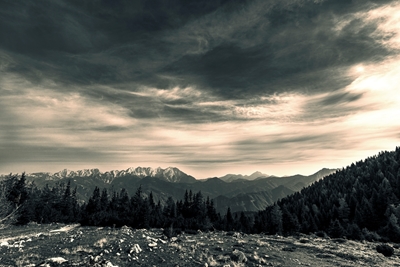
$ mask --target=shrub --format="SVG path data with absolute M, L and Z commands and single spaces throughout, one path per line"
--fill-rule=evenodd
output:
M 327 236 L 327 234 L 323 231 L 319 231 L 315 233 L 316 235 L 317 236 L 322 238 L 326 238 Z
M 225 234 L 228 236 L 232 236 L 236 233 L 233 231 L 229 231 Z
M 348 241 L 346 239 L 342 238 L 335 238 L 331 241 L 338 243 L 345 243 Z
M 197 235 L 199 232 L 196 230 L 190 229 L 186 229 L 184 232 L 187 234 L 193 235 Z
M 390 246 L 386 244 L 381 244 L 376 247 L 377 252 L 383 254 L 384 256 L 389 257 L 393 255 L 394 254 L 394 250 L 393 247 Z
M 180 228 L 173 228 L 172 224 L 171 226 L 166 228 L 163 230 L 163 234 L 168 238 L 175 237 L 183 232 L 182 231 Z
M 362 233 L 366 240 L 371 242 L 380 241 L 381 241 L 381 237 L 375 232 L 370 232 L 367 228 L 363 228 Z

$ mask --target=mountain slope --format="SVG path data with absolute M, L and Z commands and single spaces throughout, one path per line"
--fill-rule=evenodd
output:
M 400 226 L 398 222 L 400 215 L 400 147 L 392 152 L 382 152 L 377 155 L 358 162 L 330 175 L 299 192 L 278 201 L 277 205 L 268 207 L 264 212 L 260 213 L 259 222 L 266 221 L 258 224 L 259 230 L 271 233 L 282 231 L 288 233 L 299 230 L 305 233 L 314 232 L 319 230 L 324 231 L 333 237 L 347 236 L 348 238 L 400 242 Z M 280 219 L 285 218 L 287 223 L 281 228 L 274 226 L 269 218 Z
M 220 195 L 214 199 L 215 206 L 216 210 L 222 214 L 225 214 L 227 207 L 231 207 L 230 208 L 232 212 L 245 211 L 257 211 L 265 209 L 265 207 L 271 205 L 278 200 L 295 192 L 282 185 L 272 189 L 264 191 L 248 193 L 243 193 L 230 197 Z

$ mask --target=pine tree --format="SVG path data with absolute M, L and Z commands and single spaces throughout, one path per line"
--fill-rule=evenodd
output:
M 343 237 L 343 236 L 345 232 L 343 228 L 338 219 L 336 219 L 336 220 L 332 222 L 329 231 L 329 235 L 334 238 L 338 238 Z
M 381 234 L 387 237 L 393 242 L 399 243 L 400 241 L 400 228 L 398 224 L 398 220 L 395 214 L 393 213 L 392 212 L 388 219 L 386 226 L 380 231 L 380 235 Z
M 251 222 L 249 218 L 249 217 L 246 216 L 243 211 L 240 214 L 239 222 L 240 230 L 245 233 L 251 233 Z
M 300 225 L 297 218 L 296 214 L 291 214 L 285 205 L 284 205 L 281 210 L 282 210 L 282 231 L 285 235 L 289 235 L 298 232 L 300 229 Z
M 282 232 L 283 227 L 282 224 L 282 212 L 279 206 L 278 205 L 274 205 L 271 211 L 271 219 L 270 232 L 274 234 L 279 233 L 277 234 L 281 234 Z
M 225 230 L 228 231 L 232 231 L 234 226 L 234 221 L 231 211 L 230 207 L 228 207 L 227 212 L 224 218 Z

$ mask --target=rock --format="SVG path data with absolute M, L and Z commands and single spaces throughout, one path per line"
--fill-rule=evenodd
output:
M 9 243 L 6 241 L 4 241 L 0 243 L 0 246 L 9 246 Z
M 132 235 L 133 233 L 132 228 L 131 228 L 127 226 L 122 226 L 121 228 L 121 232 L 128 235 Z
M 157 239 L 149 236 L 148 237 L 147 235 L 146 240 L 153 242 L 157 242 Z
M 52 257 L 54 258 L 49 258 L 44 261 L 40 266 L 66 266 L 63 264 L 68 262 L 69 261 L 61 257 Z
M 156 247 L 157 247 L 157 243 L 153 242 L 154 243 L 149 243 L 148 246 L 153 248 Z
M 242 234 L 238 232 L 235 232 L 232 236 L 237 238 L 241 238 L 242 236 Z
M 179 239 L 177 237 L 173 237 L 169 240 L 171 240 L 171 242 L 175 242 Z
M 112 263 L 108 261 L 105 266 L 106 267 L 119 267 L 117 265 L 113 265 Z
M 136 244 L 131 248 L 130 253 L 134 253 L 133 252 L 137 254 L 141 252 L 142 252 L 142 250 L 139 245 L 140 244 Z
M 231 258 L 234 262 L 235 261 L 239 263 L 243 263 L 247 262 L 247 258 L 245 254 L 242 252 L 236 249 L 232 252 L 232 254 Z
M 254 251 L 253 260 L 259 264 L 265 264 L 266 262 L 266 260 L 258 255 L 256 251 L 255 253 Z
M 47 259 L 47 261 L 61 264 L 62 263 L 67 262 L 69 261 L 61 257 L 55 257 Z
M 94 259 L 94 262 L 99 262 L 101 260 L 101 256 L 97 255 L 98 256 L 94 257 L 93 261 Z

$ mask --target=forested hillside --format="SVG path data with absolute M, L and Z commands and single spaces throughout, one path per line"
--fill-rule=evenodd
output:
M 400 217 L 400 167 L 400 149 L 398 146 L 394 152 L 382 152 L 377 155 L 352 164 L 348 167 L 326 177 L 310 186 L 279 201 L 274 205 L 258 213 L 255 224 L 255 231 L 273 234 L 277 233 L 290 234 L 299 231 L 305 233 L 323 231 L 327 233 L 332 237 L 341 237 L 345 236 L 352 239 L 385 240 L 400 242 L 400 229 L 398 221 Z

